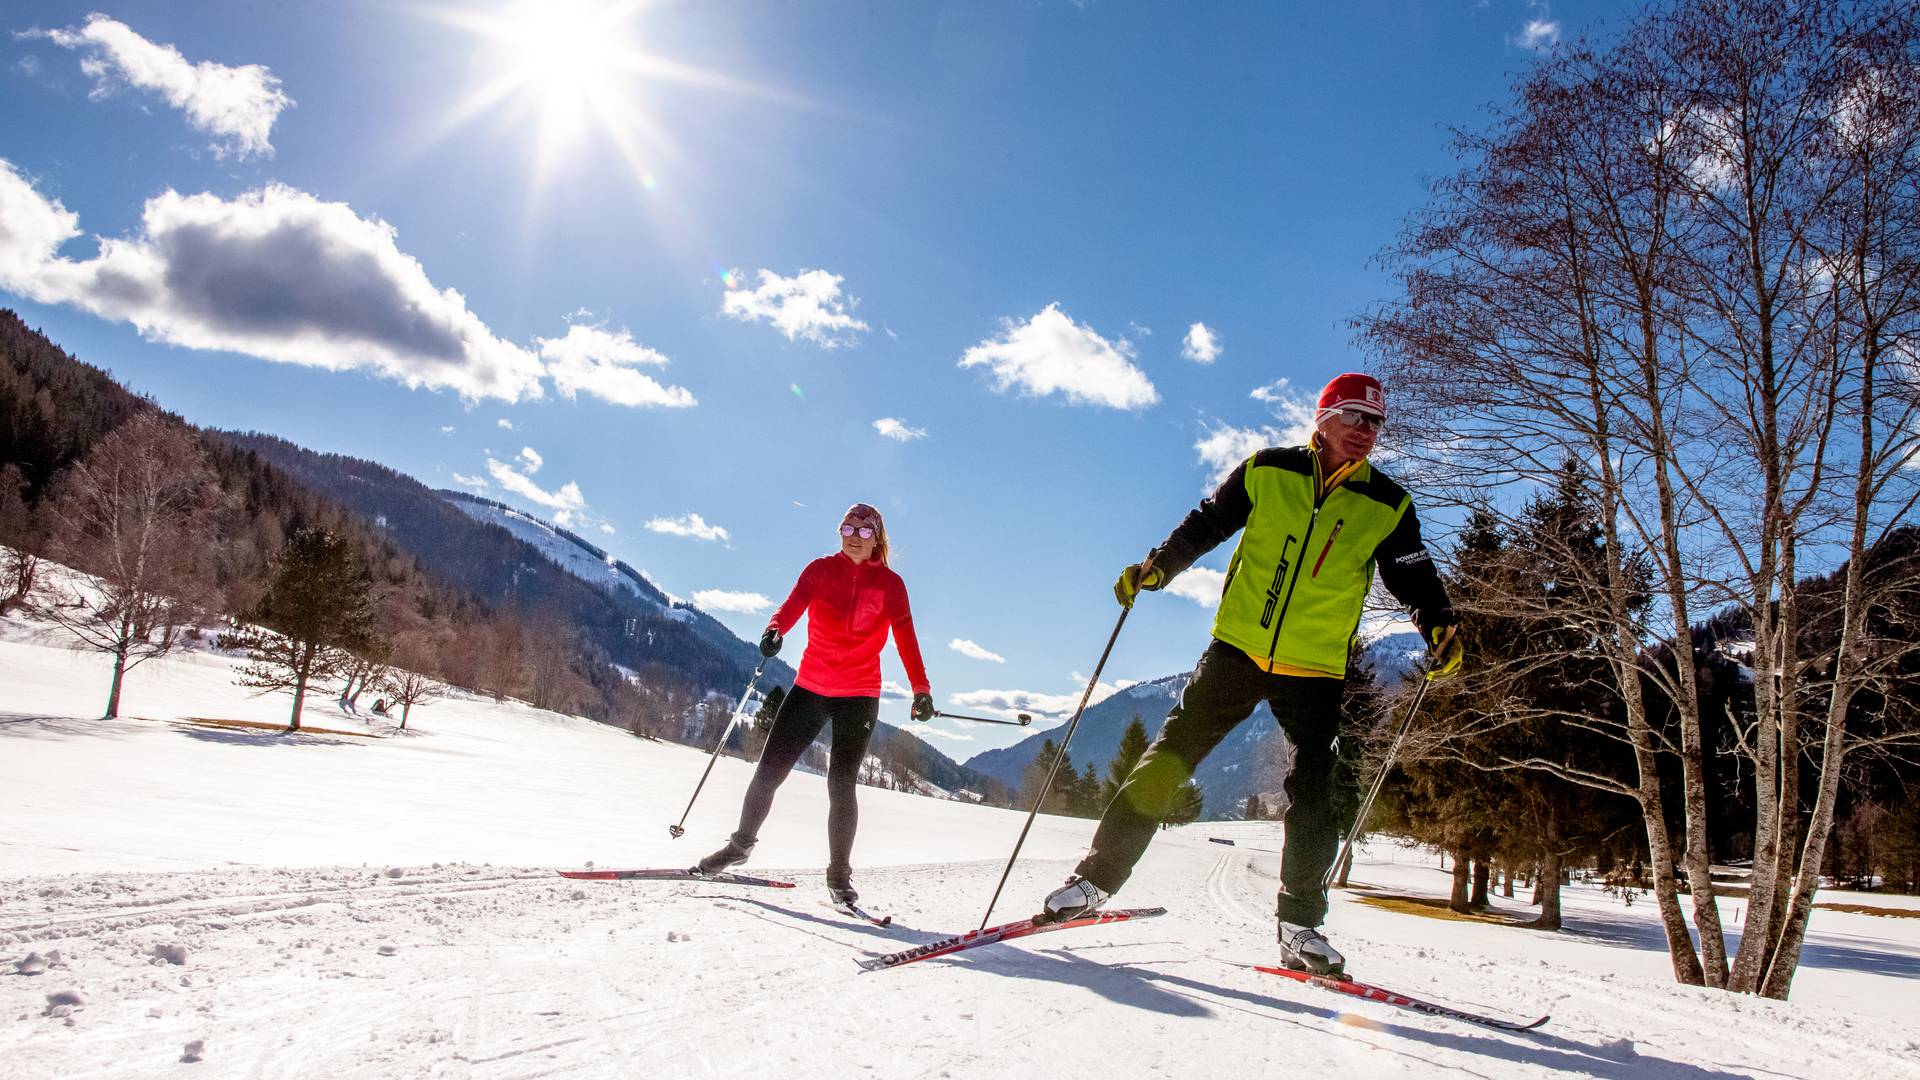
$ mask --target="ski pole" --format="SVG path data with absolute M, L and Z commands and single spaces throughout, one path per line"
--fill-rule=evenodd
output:
M 1035 818 L 1049 791 L 1062 761 L 1067 758 L 1067 750 L 1077 726 L 1097 685 L 1099 677 L 1131 609 L 1130 605 L 1123 609 L 1095 668 L 1083 696 L 1064 733 L 1046 779 L 1038 793 L 983 918 L 980 929 L 985 929 Z M 1150 558 L 1142 566 L 1151 568 Z
M 1384 782 L 1398 752 L 1410 729 L 1412 721 L 1423 700 L 1432 680 L 1423 678 L 1410 705 L 1403 716 L 1398 730 L 1362 803 L 1336 858 L 1323 877 L 1322 890 L 1328 889 L 1339 868 L 1351 855 L 1374 803 L 1383 787 Z
M 739 702 L 736 706 L 713 749 L 705 769 L 678 823 L 669 826 L 670 837 L 677 839 L 685 834 L 684 824 L 720 753 L 730 735 L 767 663 L 768 659 L 764 658 L 755 670 Z
M 937 717 L 984 723 L 1020 726 L 1024 727 L 1030 725 L 1032 718 L 1030 714 L 1023 712 L 1017 714 L 1018 719 L 1013 721 L 1002 719 L 955 714 L 936 710 L 933 715 Z

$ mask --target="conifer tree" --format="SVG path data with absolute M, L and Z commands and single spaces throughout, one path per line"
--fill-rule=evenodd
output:
M 323 528 L 311 526 L 297 530 L 273 561 L 268 591 L 246 618 L 253 626 L 238 635 L 238 644 L 246 650 L 250 662 L 240 671 L 239 684 L 261 691 L 291 690 L 294 696 L 288 731 L 299 731 L 306 690 L 313 681 L 337 678 L 353 664 L 355 651 L 367 649 L 376 640 L 370 571 L 343 537 Z

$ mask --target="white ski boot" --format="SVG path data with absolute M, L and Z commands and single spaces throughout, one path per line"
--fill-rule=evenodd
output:
M 1344 973 L 1344 956 L 1332 946 L 1317 928 L 1282 921 L 1279 925 L 1278 936 L 1284 967 L 1317 975 L 1338 976 Z
M 1061 923 L 1093 913 L 1106 903 L 1111 895 L 1083 878 L 1076 875 L 1068 878 L 1065 885 L 1047 896 L 1041 912 L 1033 918 L 1039 924 Z

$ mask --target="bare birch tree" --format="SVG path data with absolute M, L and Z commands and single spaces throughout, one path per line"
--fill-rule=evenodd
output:
M 391 703 L 401 706 L 400 730 L 406 730 L 411 707 L 437 700 L 445 694 L 447 686 L 426 672 L 434 665 L 436 651 L 429 640 L 419 634 L 399 638 L 391 653 L 391 664 L 385 668 L 379 680 L 379 686 Z
M 73 588 L 38 610 L 74 637 L 85 648 L 109 654 L 113 665 L 104 717 L 118 716 L 126 672 L 173 650 L 209 598 L 208 560 L 212 547 L 212 517 L 221 502 L 218 484 L 193 437 L 178 422 L 148 411 L 112 430 L 85 458 L 57 477 L 50 512 L 50 546 L 57 556 L 94 576 L 98 588 Z
M 1913 584 L 1910 567 L 1875 568 L 1875 550 L 1915 508 L 1916 392 L 1920 338 L 1920 92 L 1920 35 L 1911 9 L 1888 2 L 1853 5 L 1822 0 L 1723 0 L 1654 11 L 1607 50 L 1573 46 L 1522 79 L 1514 106 L 1488 133 L 1461 138 L 1469 166 L 1438 189 L 1391 255 L 1405 294 L 1363 319 L 1363 335 L 1386 356 L 1400 428 L 1423 433 L 1404 447 L 1435 484 L 1514 512 L 1497 490 L 1536 491 L 1566 455 L 1592 471 L 1607 557 L 1578 589 L 1589 601 L 1557 616 L 1583 629 L 1612 672 L 1618 709 L 1569 719 L 1632 746 L 1634 775 L 1579 770 L 1545 760 L 1526 764 L 1637 799 L 1645 822 L 1655 897 L 1680 981 L 1786 997 L 1848 754 L 1862 741 L 1849 727 L 1852 699 L 1884 678 L 1916 642 L 1872 633 L 1876 615 Z M 1739 955 L 1729 958 L 1710 868 L 1708 787 L 1723 730 L 1755 776 L 1753 883 Z M 1755 681 L 1751 715 L 1712 714 L 1692 628 L 1727 611 L 1750 629 Z M 1663 760 L 1678 766 L 1681 831 L 1674 835 L 1660 780 Z M 1655 604 L 1639 617 L 1626 565 L 1641 556 Z M 1839 572 L 1841 587 L 1808 596 L 1801 583 L 1821 570 Z M 1676 864 L 1691 894 L 1698 949 L 1681 913 Z M 1881 748 L 1912 741 L 1914 731 L 1875 731 Z M 1812 762 L 1815 791 L 1798 791 L 1799 764 Z

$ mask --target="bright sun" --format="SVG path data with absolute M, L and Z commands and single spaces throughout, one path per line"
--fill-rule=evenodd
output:
M 670 89 L 698 88 L 704 101 L 713 96 L 748 98 L 788 108 L 815 109 L 818 105 L 788 93 L 663 56 L 642 48 L 641 18 L 659 0 L 499 0 L 422 10 L 428 19 L 471 34 L 477 46 L 472 57 L 474 81 L 445 116 L 438 137 L 489 116 L 515 147 L 511 157 L 526 161 L 534 180 L 528 215 L 555 178 L 590 166 L 594 156 L 610 149 L 623 161 L 637 187 L 663 194 L 660 176 L 686 172 L 694 167 L 660 113 L 684 122 L 689 113 L 685 100 L 661 92 Z
M 651 187 L 657 160 L 672 153 L 664 135 L 647 111 L 644 82 L 665 80 L 698 81 L 699 73 L 651 56 L 639 48 L 636 22 L 645 0 L 514 0 L 487 11 L 467 9 L 433 11 L 432 18 L 475 34 L 481 46 L 473 59 L 480 74 L 477 86 L 456 104 L 448 125 L 457 127 L 483 114 L 498 114 L 514 129 L 532 131 L 531 158 L 538 185 L 578 159 L 589 137 L 611 143 L 641 183 Z
M 603 105 L 623 70 L 622 58 L 632 5 L 611 5 L 584 0 L 541 0 L 517 4 L 503 21 L 503 34 L 496 44 L 507 80 L 541 97 L 546 110 L 573 113 Z

